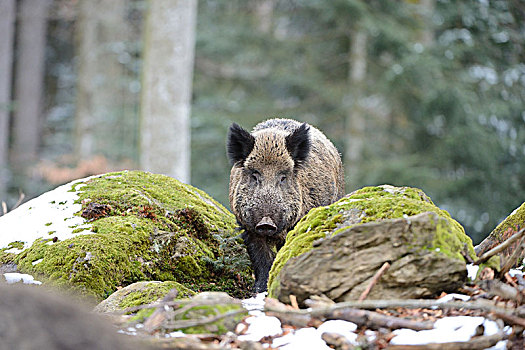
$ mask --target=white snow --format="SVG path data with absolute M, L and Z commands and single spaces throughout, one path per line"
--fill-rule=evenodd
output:
M 512 277 L 516 277 L 514 276 L 519 275 L 523 276 L 523 270 L 522 272 L 523 267 L 521 267 L 517 269 L 513 269 L 509 270 L 509 275 Z
M 479 269 L 479 265 L 467 264 L 467 266 L 468 278 L 473 281 L 475 280 Z
M 437 301 L 437 303 L 443 303 L 455 300 L 459 300 L 466 301 L 470 300 L 470 296 L 462 294 L 452 293 L 450 294 L 448 294 L 443 297 L 439 298 Z
M 266 336 L 272 336 L 281 334 L 283 331 L 281 327 L 281 323 L 279 319 L 272 316 L 268 316 L 261 314 L 262 315 L 248 317 L 245 321 L 249 325 L 248 329 L 244 335 L 240 335 L 238 339 L 245 341 L 245 340 L 258 341 L 262 338 Z
M 72 186 L 77 183 L 85 181 L 92 177 L 80 179 L 61 186 L 25 203 L 18 208 L 0 217 L 0 248 L 7 248 L 11 242 L 21 242 L 24 244 L 23 249 L 13 248 L 6 250 L 6 252 L 18 254 L 23 250 L 28 248 L 32 245 L 34 241 L 40 238 L 52 238 L 57 237 L 58 241 L 73 237 L 80 234 L 88 234 L 90 226 L 84 218 L 74 214 L 80 211 L 82 207 L 80 203 L 74 203 L 78 198 L 78 190 L 84 185 L 80 184 L 76 186 L 76 191 L 72 191 Z M 73 234 L 72 230 L 85 228 L 87 229 Z
M 34 284 L 38 285 L 42 284 L 42 282 L 37 280 L 35 280 L 33 276 L 28 274 L 14 273 L 3 273 L 4 277 L 7 283 L 10 284 L 16 283 L 21 281 L 25 284 Z
M 321 333 L 319 333 L 317 329 L 311 327 L 299 329 L 282 337 L 273 340 L 272 347 L 282 350 L 314 349 L 323 350 L 328 350 L 332 349 L 321 339 Z
M 322 339 L 323 333 L 335 333 L 345 337 L 352 345 L 358 345 L 356 331 L 358 327 L 355 323 L 342 320 L 330 320 L 323 323 L 317 328 L 310 327 L 291 330 L 284 336 L 280 320 L 275 317 L 265 315 L 263 311 L 265 294 L 260 293 L 255 297 L 243 301 L 243 305 L 249 309 L 251 316 L 244 320 L 248 325 L 246 332 L 239 336 L 239 340 L 259 341 L 266 336 L 274 337 L 271 346 L 283 350 L 306 349 L 331 349 Z M 400 329 L 393 331 L 395 336 L 389 343 L 393 345 L 410 345 L 451 342 L 467 341 L 476 334 L 477 327 L 483 326 L 483 335 L 492 335 L 502 331 L 497 323 L 483 317 L 459 316 L 441 318 L 435 322 L 434 329 L 419 331 L 407 329 Z M 466 301 L 471 298 L 466 295 L 452 293 L 440 299 L 440 303 L 457 299 Z M 373 342 L 376 337 L 376 332 L 368 329 L 365 334 L 369 342 Z M 505 350 L 506 341 L 501 341 L 490 350 Z M 511 328 L 505 329 L 508 333 Z
M 263 314 L 264 306 L 265 302 L 264 300 L 267 294 L 267 292 L 262 292 L 264 293 L 259 293 L 254 297 L 247 299 L 242 300 L 242 306 L 246 309 L 248 310 L 250 315 L 259 315 Z
M 453 317 L 447 317 L 437 320 L 434 325 L 434 329 L 430 330 L 415 331 L 408 329 L 400 329 L 392 332 L 396 335 L 389 343 L 393 345 L 414 345 L 432 343 L 457 342 L 462 342 L 467 341 L 476 334 L 476 328 L 481 325 L 484 325 L 484 335 L 492 335 L 497 333 L 499 328 L 495 321 L 488 320 L 483 317 L 459 316 Z
M 357 325 L 355 323 L 343 320 L 330 320 L 325 322 L 316 329 L 321 335 L 324 333 L 335 333 L 345 337 L 351 344 L 357 345 L 356 338 L 357 340 L 357 334 L 353 332 L 357 329 Z

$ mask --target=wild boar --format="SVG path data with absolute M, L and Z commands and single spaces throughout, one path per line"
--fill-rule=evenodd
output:
M 230 127 L 227 138 L 227 154 L 232 166 L 230 178 L 229 195 L 230 206 L 244 232 L 242 236 L 247 247 L 255 275 L 255 292 L 265 291 L 267 287 L 268 274 L 278 249 L 282 247 L 287 233 L 312 208 L 331 204 L 344 195 L 344 176 L 340 153 L 321 131 L 310 125 L 289 119 L 271 119 L 257 124 L 251 133 L 234 123 Z

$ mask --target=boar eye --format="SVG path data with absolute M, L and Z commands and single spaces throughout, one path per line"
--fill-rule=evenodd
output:
M 251 172 L 251 178 L 254 182 L 259 183 L 260 181 L 261 174 L 259 172 L 254 170 L 254 171 Z
M 285 184 L 287 180 L 287 176 L 283 174 L 282 173 L 279 177 L 279 180 L 280 184 Z

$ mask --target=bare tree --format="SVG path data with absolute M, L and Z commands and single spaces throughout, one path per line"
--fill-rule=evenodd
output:
M 78 45 L 78 74 L 75 125 L 75 152 L 78 160 L 88 159 L 98 154 L 107 154 L 114 145 L 113 141 L 116 135 L 119 120 L 122 116 L 123 107 L 124 84 L 121 83 L 123 70 L 122 65 L 118 60 L 128 33 L 125 20 L 126 0 L 80 0 L 79 5 L 79 15 L 76 30 L 76 34 Z
M 344 155 L 345 171 L 348 185 L 353 189 L 357 179 L 359 163 L 362 161 L 365 139 L 366 115 L 364 108 L 360 105 L 360 100 L 364 97 L 365 81 L 367 69 L 367 33 L 362 29 L 357 28 L 350 34 L 350 43 L 348 83 L 348 94 L 346 97 L 347 110 Z
M 52 0 L 21 0 L 19 15 L 19 29 L 17 41 L 18 45 L 18 56 L 16 61 L 15 82 L 15 98 L 16 102 L 13 123 L 12 163 L 15 168 L 22 171 L 36 159 L 40 140 L 41 114 L 43 87 L 47 17 L 49 6 Z
M 149 5 L 149 11 L 146 22 L 143 68 L 143 79 L 141 109 L 141 131 L 140 162 L 143 169 L 172 176 L 186 183 L 190 182 L 190 117 L 192 82 L 194 59 L 195 35 L 197 0 L 150 0 Z
M 11 93 L 13 50 L 13 40 L 15 25 L 15 0 L 0 0 L 0 201 L 4 199 L 6 195 L 8 160 L 9 121 L 11 105 Z

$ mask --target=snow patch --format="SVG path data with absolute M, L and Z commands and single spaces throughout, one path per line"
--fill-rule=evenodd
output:
M 273 336 L 281 334 L 283 332 L 280 321 L 277 317 L 262 315 L 248 317 L 245 321 L 249 326 L 246 334 L 238 336 L 239 340 L 245 341 L 247 340 L 254 341 L 258 341 L 262 338 L 266 336 Z
M 509 270 L 509 275 L 512 277 L 514 277 L 518 275 L 523 276 L 523 270 L 522 272 L 523 267 L 521 267 L 517 269 L 513 269 Z
M 476 330 L 481 324 L 484 328 L 484 335 L 494 335 L 500 330 L 496 322 L 488 320 L 483 317 L 459 316 L 447 317 L 437 320 L 434 324 L 434 329 L 430 330 L 415 331 L 408 329 L 401 329 L 393 331 L 394 337 L 389 343 L 393 345 L 418 345 L 432 343 L 459 342 L 463 342 L 467 341 L 476 334 Z
M 34 266 L 38 264 L 43 261 L 43 258 L 36 260 L 32 262 L 33 267 Z
M 335 333 L 340 335 L 346 338 L 352 345 L 357 345 L 357 334 L 353 333 L 357 328 L 357 326 L 355 323 L 343 320 L 330 320 L 325 322 L 318 327 L 317 330 L 321 335 L 324 333 Z
M 466 301 L 470 300 L 470 296 L 462 294 L 452 293 L 450 294 L 448 294 L 440 298 L 435 302 L 439 303 L 443 303 L 448 302 L 455 300 L 459 300 Z
M 43 238 L 57 238 L 57 240 L 64 240 L 82 234 L 89 234 L 91 225 L 87 223 L 85 219 L 75 214 L 79 212 L 82 208 L 81 203 L 75 203 L 78 199 L 78 191 L 83 185 L 81 183 L 97 176 L 94 176 L 74 181 L 58 187 L 35 198 L 22 205 L 18 208 L 0 217 L 0 248 L 8 248 L 10 243 L 17 242 L 23 242 L 23 248 L 12 248 L 5 251 L 11 253 L 17 254 L 31 246 L 36 239 Z M 79 232 L 73 233 L 73 230 L 84 229 Z M 73 192 L 72 189 L 74 184 L 78 184 Z
M 477 275 L 479 268 L 479 266 L 478 265 L 468 264 L 467 265 L 468 278 L 473 281 L 474 281 Z
M 242 300 L 242 306 L 246 309 L 248 310 L 250 315 L 263 315 L 264 306 L 265 304 L 265 300 L 264 300 L 267 295 L 267 292 L 262 292 L 264 293 L 259 293 L 254 297 Z
M 309 327 L 305 328 L 299 329 L 293 333 L 290 333 L 282 337 L 273 340 L 272 347 L 282 350 L 312 349 L 325 350 L 332 350 L 327 345 L 321 338 L 321 334 L 318 330 L 314 328 Z
M 4 277 L 7 283 L 10 284 L 17 283 L 22 281 L 25 284 L 30 284 L 41 285 L 42 283 L 41 281 L 35 280 L 33 276 L 28 274 L 14 273 L 3 273 Z

